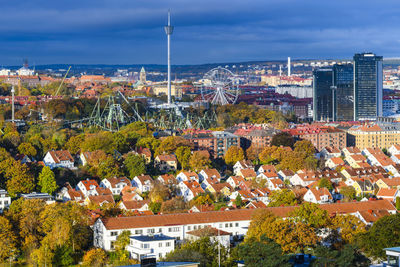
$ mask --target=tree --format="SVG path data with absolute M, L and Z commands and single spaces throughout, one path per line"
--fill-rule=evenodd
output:
M 324 177 L 325 178 L 320 179 L 318 183 L 318 187 L 321 188 L 327 188 L 328 190 L 332 190 L 333 188 L 332 184 L 329 179 L 328 179 Z
M 234 203 L 236 206 L 237 207 L 242 207 L 243 203 L 242 199 L 240 194 L 238 194 L 236 198 Z
M 294 146 L 294 151 L 297 152 L 301 153 L 305 156 L 303 157 L 306 158 L 310 156 L 314 157 L 315 149 L 314 145 L 308 140 L 299 140 L 301 141 L 297 141 Z
M 242 148 L 237 146 L 230 146 L 225 154 L 224 159 L 226 164 L 229 165 L 233 166 L 236 162 L 244 159 L 244 152 Z
M 400 210 L 400 198 L 398 195 L 396 198 L 395 204 L 396 202 L 396 208 L 399 212 Z
M 369 259 L 362 255 L 356 247 L 352 245 L 345 245 L 342 250 L 335 250 L 325 246 L 320 245 L 315 248 L 314 252 L 317 259 L 313 262 L 312 266 L 319 267 L 329 266 L 336 267 L 350 267 L 354 266 L 359 267 L 367 267 L 371 265 Z
M 291 191 L 287 189 L 284 189 L 280 190 L 276 190 L 272 192 L 271 193 L 269 199 L 270 197 L 270 202 L 268 206 L 270 207 L 287 206 L 293 206 L 297 204 L 298 202 L 294 193 Z
M 202 169 L 207 168 L 211 165 L 210 156 L 208 152 L 209 151 L 195 151 L 191 156 L 189 162 L 189 164 L 192 170 L 197 171 L 201 170 Z
M 337 231 L 340 236 L 340 240 L 344 243 L 353 243 L 355 239 L 356 236 L 366 232 L 366 225 L 362 222 L 356 217 L 352 215 L 338 215 L 331 219 L 331 224 L 330 228 L 335 229 L 333 230 Z
M 262 164 L 269 164 L 277 160 L 271 155 L 278 149 L 276 146 L 271 146 L 269 147 L 265 147 L 261 153 L 259 155 L 259 159 Z
M 281 146 L 292 147 L 292 149 L 295 142 L 293 137 L 288 133 L 284 132 L 281 132 L 274 135 L 271 140 L 271 146 L 275 146 L 279 147 Z
M 185 243 L 179 248 L 177 248 L 173 251 L 167 254 L 164 261 L 183 262 L 187 261 L 196 262 L 200 262 L 200 266 L 204 267 L 209 266 L 218 266 L 218 242 L 214 242 L 208 237 L 203 237 L 193 242 L 189 242 Z M 221 263 L 226 262 L 227 258 L 227 252 L 223 245 L 220 247 Z
M 117 161 L 110 155 L 108 155 L 104 161 L 100 163 L 98 168 L 97 171 L 97 177 L 98 175 L 101 179 L 113 177 L 118 177 L 122 175 L 123 173 Z
M 142 156 L 131 153 L 125 158 L 124 163 L 125 167 L 127 170 L 129 174 L 129 177 L 132 179 L 136 176 L 146 173 L 146 169 L 145 160 Z
M 343 195 L 344 199 L 349 201 L 355 199 L 356 195 L 356 191 L 355 191 L 354 187 L 350 186 L 346 186 L 340 189 L 340 193 Z
M 149 193 L 149 197 L 152 203 L 153 202 L 157 202 L 161 203 L 166 200 L 169 196 L 169 191 L 167 187 L 164 184 L 157 181 L 155 181 Z
M 188 169 L 189 167 L 189 162 L 191 154 L 191 152 L 190 147 L 185 146 L 181 146 L 177 148 L 175 154 L 180 164 L 182 169 Z
M 21 155 L 22 154 L 29 156 L 36 156 L 37 152 L 37 151 L 34 146 L 30 143 L 21 143 L 18 147 L 18 151 Z
M 69 139 L 65 145 L 65 148 L 73 155 L 78 153 L 79 152 L 82 145 L 84 141 L 84 135 L 75 135 L 77 136 L 73 136 L 70 138 Z
M 366 255 L 375 259 L 385 259 L 385 253 L 384 248 L 395 247 L 400 246 L 400 214 L 391 215 L 385 216 L 377 220 L 368 231 L 364 233 L 359 235 L 357 239 L 357 244 Z
M 181 198 L 176 197 L 169 200 L 162 202 L 161 208 L 161 212 L 165 214 L 170 213 L 176 213 L 185 211 L 187 208 L 187 203 Z
M 254 238 L 240 245 L 238 251 L 240 259 L 244 261 L 245 265 L 250 267 L 267 266 L 265 267 L 286 266 L 291 266 L 288 261 L 288 257 L 283 255 L 282 254 L 282 249 L 277 243 L 263 235 L 259 240 Z
M 39 175 L 38 180 L 38 186 L 39 186 L 42 193 L 45 193 L 52 194 L 56 191 L 58 187 L 56 183 L 55 176 L 50 167 L 46 166 L 45 165 Z
M 128 246 L 130 242 L 130 235 L 131 235 L 130 231 L 125 230 L 120 234 L 119 234 L 115 243 L 115 250 L 118 260 L 119 264 L 123 264 L 125 262 L 129 259 L 129 253 L 126 249 L 126 246 Z
M 159 213 L 160 212 L 162 203 L 160 202 L 150 202 L 149 207 L 150 210 L 155 214 Z
M 318 204 L 307 202 L 305 202 L 299 206 L 294 209 L 289 215 L 289 217 L 293 218 L 295 221 L 305 223 L 305 224 L 315 228 L 321 228 L 327 226 L 327 225 L 329 221 L 328 213 L 327 211 L 320 208 Z
M 93 248 L 85 253 L 84 257 L 83 255 L 83 260 L 82 265 L 85 266 L 92 267 L 90 266 L 99 267 L 106 266 L 107 262 L 107 256 L 106 252 L 102 249 L 98 248 Z
M 166 154 L 170 154 L 176 151 L 176 149 L 180 146 L 185 146 L 190 147 L 190 145 L 189 141 L 182 137 L 176 136 L 169 136 L 165 138 L 164 138 L 156 149 L 155 154 L 158 155 L 165 153 Z
M 2 261 L 15 255 L 17 255 L 17 238 L 14 233 L 12 229 L 12 226 L 9 220 L 2 216 L 0 216 L 0 261 Z
M 11 166 L 5 171 L 5 175 L 8 179 L 6 184 L 7 186 L 7 190 L 11 197 L 15 197 L 18 193 L 29 193 L 33 191 L 35 186 L 34 181 L 34 177 L 30 174 L 26 165 L 22 165 L 19 161 L 13 161 Z

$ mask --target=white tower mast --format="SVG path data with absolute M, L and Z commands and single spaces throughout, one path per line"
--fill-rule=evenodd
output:
M 170 36 L 172 35 L 173 31 L 173 26 L 170 25 L 170 9 L 168 12 L 168 24 L 169 25 L 165 26 L 165 31 L 167 35 L 167 50 L 168 50 L 167 54 L 168 74 L 167 73 L 168 77 L 168 105 L 172 104 L 171 103 L 171 70 L 170 51 Z
M 288 61 L 287 65 L 288 71 L 288 76 L 291 76 L 291 59 L 292 58 L 288 57 Z
M 16 122 L 15 121 L 15 90 L 13 85 L 11 90 L 12 96 L 12 123 Z

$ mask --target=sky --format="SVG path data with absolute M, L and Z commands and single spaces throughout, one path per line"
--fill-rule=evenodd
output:
M 172 64 L 193 64 L 277 60 L 283 60 L 290 56 L 294 59 L 323 59 L 350 58 L 357 52 L 372 52 L 385 57 L 400 57 L 400 1 L 396 0 L 223 0 L 31 0 L 0 0 L 1 11 L 0 20 L 0 65 L 21 65 L 24 59 L 28 59 L 30 65 L 53 64 L 166 64 L 166 37 L 163 27 L 167 21 L 167 10 L 171 9 L 172 23 L 175 28 L 171 40 Z

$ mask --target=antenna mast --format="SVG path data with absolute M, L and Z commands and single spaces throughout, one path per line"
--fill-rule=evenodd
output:
M 171 103 L 171 68 L 170 49 L 170 36 L 172 35 L 174 26 L 171 26 L 170 17 L 170 10 L 168 10 L 168 25 L 164 27 L 165 31 L 167 35 L 167 55 L 168 73 L 168 89 L 168 105 L 172 104 Z

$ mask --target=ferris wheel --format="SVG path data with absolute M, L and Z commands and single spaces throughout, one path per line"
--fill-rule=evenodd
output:
M 204 101 L 210 102 L 213 104 L 225 105 L 228 104 L 234 104 L 238 98 L 239 92 L 238 81 L 236 76 L 232 72 L 225 68 L 218 67 L 213 69 L 212 69 L 205 74 L 204 78 L 208 83 L 201 88 L 201 94 Z

